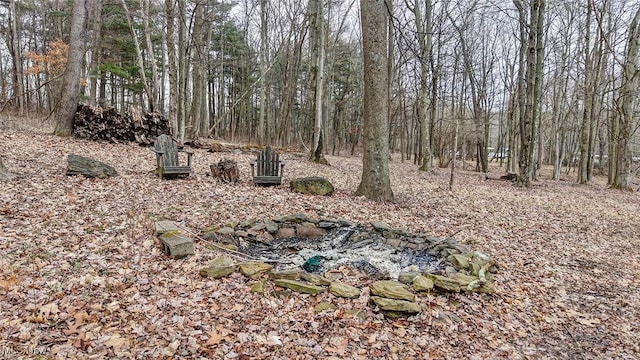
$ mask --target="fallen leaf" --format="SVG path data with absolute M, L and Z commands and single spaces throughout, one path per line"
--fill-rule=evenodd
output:
M 42 317 L 47 318 L 51 315 L 56 315 L 60 312 L 56 303 L 53 302 L 48 304 L 44 305 L 39 309 L 39 313 Z
M 131 342 L 127 339 L 123 338 L 118 334 L 115 334 L 111 336 L 109 340 L 105 342 L 105 345 L 109 347 L 113 347 L 114 350 L 118 350 L 121 346 L 126 345 L 127 345 Z
M 283 344 L 279 335 L 275 334 L 269 334 L 266 339 L 266 344 L 269 345 L 275 346 L 279 346 Z
M 15 276 L 13 275 L 12 275 L 6 279 L 4 279 L 0 280 L 0 289 L 5 290 L 9 289 L 11 287 L 16 284 L 17 280 Z
M 208 340 L 206 341 L 206 345 L 210 345 L 210 346 L 214 345 L 218 345 L 223 340 L 228 342 L 230 340 L 229 336 L 223 335 L 215 330 L 213 330 L 207 333 L 208 337 Z

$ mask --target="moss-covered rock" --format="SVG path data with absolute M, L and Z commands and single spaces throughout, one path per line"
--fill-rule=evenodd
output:
M 252 279 L 258 279 L 261 275 L 265 274 L 273 268 L 271 265 L 265 263 L 257 262 L 246 262 L 248 263 L 243 263 L 239 265 L 239 271 L 244 275 Z
M 314 308 L 314 312 L 316 313 L 320 313 L 326 310 L 331 311 L 335 310 L 338 308 L 336 306 L 330 303 L 326 302 L 319 302 Z
M 449 261 L 460 269 L 465 269 L 469 268 L 470 256 L 467 256 L 470 254 L 453 254 L 447 257 Z
M 443 276 L 431 274 L 423 274 L 423 276 L 433 281 L 435 287 L 443 290 L 455 292 L 459 292 L 461 290 L 461 286 L 459 282 L 453 279 Z
M 250 288 L 252 292 L 260 294 L 264 294 L 266 286 L 264 281 L 259 281 L 250 285 Z
M 290 181 L 290 187 L 291 191 L 310 195 L 329 196 L 333 194 L 334 190 L 334 186 L 326 179 L 322 177 L 316 176 L 312 176 L 314 177 L 297 178 Z
M 212 261 L 209 266 L 200 270 L 200 275 L 204 277 L 208 277 L 216 279 L 222 278 L 228 276 L 236 270 L 237 266 L 234 264 L 232 259 L 226 256 L 220 256 Z
M 208 267 L 200 269 L 200 275 L 204 277 L 210 277 L 208 278 L 218 279 L 226 277 L 235 272 L 236 268 L 235 266 L 227 266 L 213 267 Z
M 398 281 L 402 283 L 407 285 L 411 285 L 416 277 L 420 276 L 422 274 L 419 272 L 405 272 L 398 275 Z
M 326 288 L 301 281 L 284 279 L 277 279 L 273 281 L 275 285 L 292 290 L 296 292 L 315 295 L 319 294 L 327 290 Z
M 336 281 L 329 284 L 329 289 L 330 293 L 337 297 L 350 298 L 358 298 L 360 295 L 360 289 L 350 285 L 340 282 Z
M 413 289 L 416 291 L 428 291 L 433 289 L 434 288 L 434 284 L 433 280 L 420 275 L 415 278 L 412 283 Z
M 376 296 L 372 296 L 371 301 L 377 305 L 381 310 L 397 312 L 409 313 L 414 314 L 418 313 L 422 311 L 422 307 L 418 304 L 414 302 L 396 299 L 392 299 L 381 297 Z
M 330 280 L 323 276 L 318 274 L 310 273 L 306 272 L 302 272 L 301 276 L 300 277 L 304 280 L 314 285 L 325 286 L 327 286 L 331 284 L 331 280 Z
M 371 294 L 381 297 L 392 299 L 396 299 L 410 301 L 415 301 L 415 295 L 409 291 L 407 286 L 397 281 L 389 280 L 379 280 L 381 281 L 376 281 L 371 284 L 370 287 Z
M 269 274 L 269 278 L 272 279 L 282 279 L 295 280 L 300 279 L 302 272 L 302 270 L 298 269 L 288 269 L 290 270 L 274 271 L 270 271 Z

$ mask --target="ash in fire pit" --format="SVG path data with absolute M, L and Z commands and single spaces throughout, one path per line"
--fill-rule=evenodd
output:
M 341 266 L 347 266 L 358 270 L 374 278 L 397 278 L 401 272 L 411 271 L 428 272 L 432 273 L 444 267 L 442 259 L 436 256 L 430 249 L 417 249 L 390 244 L 381 234 L 375 231 L 366 231 L 362 226 L 347 224 L 341 224 L 317 239 L 311 239 L 295 237 L 275 239 L 269 243 L 249 240 L 240 242 L 240 251 L 263 261 L 272 262 L 277 270 L 283 270 L 303 267 L 306 271 L 322 273 Z
M 227 242 L 233 242 L 241 252 L 256 260 L 272 264 L 276 270 L 303 269 L 310 272 L 324 273 L 336 268 L 346 266 L 356 269 L 373 278 L 397 278 L 402 272 L 442 273 L 446 266 L 452 263 L 446 258 L 451 255 L 469 252 L 466 248 L 451 238 L 441 239 L 421 233 L 412 234 L 402 229 L 394 229 L 383 223 L 372 222 L 370 227 L 342 220 L 313 220 L 301 213 L 270 220 L 256 221 L 216 230 L 214 235 L 218 238 L 222 235 L 227 236 Z

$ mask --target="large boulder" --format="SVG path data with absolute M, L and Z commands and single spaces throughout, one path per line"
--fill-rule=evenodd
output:
M 334 190 L 334 186 L 326 179 L 322 177 L 314 176 L 312 177 L 298 178 L 291 180 L 290 185 L 291 191 L 305 194 L 312 195 L 329 196 L 333 194 Z
M 111 166 L 102 162 L 86 157 L 73 154 L 69 154 L 67 160 L 67 166 L 66 175 L 81 175 L 92 178 L 95 177 L 104 179 L 110 177 L 119 175 L 115 169 Z

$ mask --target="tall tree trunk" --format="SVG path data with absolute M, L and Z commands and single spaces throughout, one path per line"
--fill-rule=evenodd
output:
M 323 164 L 328 164 L 323 152 L 323 106 L 324 84 L 325 41 L 324 27 L 323 0 L 309 0 L 309 14 L 310 32 L 311 62 L 312 64 L 310 70 L 311 88 L 309 94 L 312 99 L 310 103 L 314 120 L 313 137 L 313 144 L 310 156 L 310 161 Z
M 544 26 L 545 0 L 540 0 L 537 9 L 537 18 L 535 33 L 535 56 L 534 79 L 532 118 L 532 135 L 535 140 L 533 144 L 530 148 L 530 153 L 529 157 L 533 160 L 537 149 L 541 149 L 543 145 L 540 129 L 542 128 L 542 91 L 544 68 Z M 533 163 L 531 167 L 532 179 L 536 179 L 536 170 L 541 166 L 542 156 L 535 156 L 537 163 Z M 532 12 L 536 11 L 536 6 L 532 5 Z M 541 150 L 539 153 L 542 154 Z
M 136 60 L 144 91 L 147 96 L 147 106 L 150 111 L 154 111 L 154 97 L 147 81 L 146 74 L 146 69 L 144 64 L 144 60 L 138 37 L 135 31 L 135 27 L 132 20 L 131 15 L 125 0 L 121 0 L 122 5 L 124 9 L 127 20 L 130 30 L 131 36 L 133 41 L 136 54 Z M 149 55 L 153 57 L 153 53 Z
M 177 102 L 178 100 L 178 70 L 176 53 L 175 34 L 175 9 L 176 3 L 172 0 L 165 0 L 166 26 L 167 26 L 166 37 L 166 42 L 168 58 L 168 67 L 167 74 L 168 74 L 169 86 L 168 117 L 171 123 L 172 135 L 182 138 L 182 135 L 179 135 L 178 112 Z
M 267 138 L 266 129 L 266 122 L 268 102 L 267 99 L 267 81 L 266 77 L 267 69 L 267 53 L 268 49 L 267 44 L 267 0 L 260 0 L 260 77 L 260 106 L 257 133 L 257 139 L 260 144 L 264 144 Z
M 66 68 L 64 78 L 64 86 L 60 105 L 57 109 L 55 118 L 56 122 L 54 134 L 61 136 L 68 136 L 72 133 L 74 117 L 78 104 L 82 63 L 85 49 L 85 23 L 88 13 L 91 13 L 92 0 L 74 0 L 71 18 L 71 22 L 69 40 L 69 45 Z
M 208 131 L 208 126 L 203 128 L 201 127 L 202 110 L 205 97 L 204 96 L 207 92 L 206 83 L 206 69 L 207 65 L 206 58 L 207 54 L 205 36 L 206 36 L 205 23 L 205 4 L 197 4 L 193 15 L 194 17 L 191 39 L 192 54 L 192 79 L 191 83 L 192 91 L 191 90 L 192 98 L 188 119 L 189 125 L 188 137 L 192 139 L 196 139 L 202 135 L 206 135 Z
M 521 98 L 520 102 L 520 135 L 521 139 L 519 159 L 519 168 L 518 185 L 529 187 L 533 177 L 535 164 L 533 163 L 537 130 L 536 126 L 539 114 L 542 77 L 543 53 L 544 49 L 542 36 L 545 5 L 545 0 L 531 0 L 529 16 L 529 33 L 526 41 L 526 72 L 524 76 L 524 87 L 520 77 L 518 86 Z M 524 29 L 528 25 L 523 21 L 526 17 L 524 7 L 520 0 L 513 0 L 519 11 L 521 42 L 525 42 Z M 521 61 L 525 47 L 521 44 Z M 525 65 L 521 62 L 520 67 Z
M 140 0 L 140 5 L 142 14 L 145 44 L 149 58 L 148 60 L 151 70 L 151 87 L 150 85 L 151 94 L 150 105 L 153 110 L 163 112 L 164 109 L 159 107 L 160 101 L 159 97 L 160 85 L 158 70 L 156 62 L 155 53 L 151 39 L 152 30 L 149 23 L 150 11 L 150 0 Z
M 640 9 L 638 9 L 629 27 L 622 81 L 618 102 L 620 107 L 616 153 L 616 163 L 615 180 L 612 187 L 619 189 L 629 189 L 632 177 L 631 170 L 631 155 L 630 142 L 633 131 L 634 111 L 637 100 L 637 94 L 640 87 L 640 70 L 637 65 L 640 48 Z M 610 158 L 610 162 L 615 160 Z
M 582 123 L 580 131 L 580 156 L 578 168 L 578 175 L 577 182 L 581 184 L 587 184 L 589 180 L 588 170 L 592 155 L 590 151 L 590 133 L 592 132 L 593 102 L 595 90 L 593 88 L 594 84 L 593 80 L 593 60 L 591 54 L 590 40 L 592 9 L 592 0 L 587 0 L 587 10 L 585 30 L 584 61 L 584 99 Z
M 389 18 L 386 5 L 384 0 L 360 0 L 361 15 L 364 73 L 364 98 L 363 169 L 362 178 L 355 195 L 363 195 L 373 201 L 393 201 L 393 193 L 391 189 L 389 174 L 388 119 L 387 84 L 388 80 L 387 71 L 387 49 L 386 22 Z
M 187 104 L 189 99 L 188 92 L 188 71 L 189 50 L 187 38 L 186 0 L 178 0 L 178 25 L 177 64 L 178 77 L 177 75 L 177 86 L 178 90 L 177 95 L 177 116 L 179 140 L 184 141 L 186 134 L 187 110 Z
M 420 85 L 417 111 L 419 124 L 419 153 L 418 157 L 421 161 L 420 170 L 427 171 L 431 170 L 433 162 L 433 157 L 431 149 L 430 134 L 430 121 L 427 111 L 427 100 L 429 89 L 429 84 L 428 80 L 429 74 L 429 60 L 432 55 L 432 7 L 431 0 L 426 0 L 425 3 L 424 15 L 419 1 L 417 1 L 411 10 L 415 18 L 420 54 Z
M 93 12 L 92 16 L 93 20 L 92 27 L 91 56 L 91 60 L 89 68 L 90 77 L 89 82 L 89 103 L 94 104 L 104 105 L 102 101 L 98 101 L 98 84 L 99 80 L 104 81 L 104 80 L 99 69 L 102 59 L 102 35 L 101 31 L 102 25 L 102 0 L 94 0 Z
M 479 82 L 473 68 L 473 61 L 471 52 L 467 44 L 465 36 L 465 28 L 458 26 L 454 21 L 449 14 L 452 23 L 459 35 L 463 64 L 464 72 L 469 81 L 473 110 L 473 115 L 476 153 L 477 157 L 476 162 L 476 171 L 480 171 L 484 173 L 488 173 L 488 160 L 486 138 L 486 116 L 480 98 L 480 92 L 485 90 L 480 89 Z
M 8 43 L 9 47 L 9 51 L 11 55 L 13 64 L 13 95 L 16 100 L 18 109 L 20 116 L 24 115 L 26 98 L 25 96 L 24 79 L 22 59 L 22 53 L 20 43 L 19 15 L 17 11 L 16 0 L 9 0 L 9 20 L 10 24 L 9 29 L 10 40 Z

